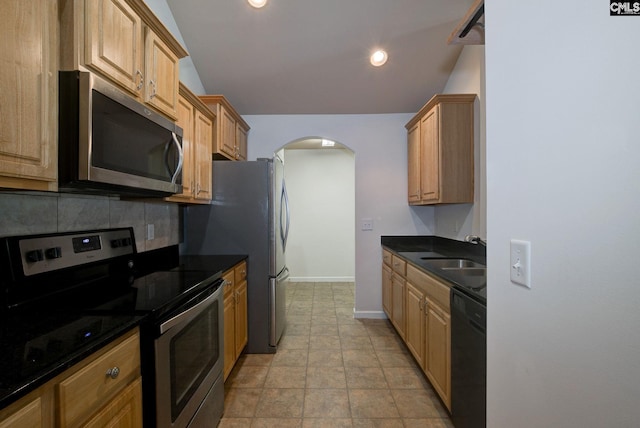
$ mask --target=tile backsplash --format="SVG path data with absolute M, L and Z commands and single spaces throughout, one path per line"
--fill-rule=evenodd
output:
M 179 244 L 180 236 L 179 216 L 180 208 L 176 204 L 160 202 L 146 202 L 122 200 L 114 197 L 52 193 L 41 193 L 14 192 L 10 193 L 0 193 L 0 236 L 36 234 L 119 227 L 134 227 L 137 250 L 141 252 L 172 245 Z M 147 224 L 154 224 L 154 240 L 146 240 Z

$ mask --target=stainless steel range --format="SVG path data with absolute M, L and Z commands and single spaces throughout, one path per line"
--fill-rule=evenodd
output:
M 144 425 L 150 427 L 215 427 L 223 412 L 223 321 L 222 280 L 218 272 L 184 269 L 178 266 L 177 250 L 137 254 L 132 228 L 123 228 L 31 236 L 0 238 L 0 262 L 2 293 L 2 327 L 0 334 L 0 353 L 0 400 L 47 376 L 54 376 L 66 357 L 87 346 L 101 346 L 112 335 L 121 333 L 123 329 L 139 325 L 141 333 Z M 139 268 L 153 266 L 153 271 Z

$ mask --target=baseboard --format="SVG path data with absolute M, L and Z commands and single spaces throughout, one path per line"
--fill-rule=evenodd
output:
M 354 310 L 354 318 L 359 319 L 386 319 L 388 318 L 384 312 L 385 311 L 358 311 Z
M 290 276 L 289 279 L 290 282 L 355 282 L 355 277 L 296 277 Z

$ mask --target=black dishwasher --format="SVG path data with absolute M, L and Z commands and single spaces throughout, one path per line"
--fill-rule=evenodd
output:
M 451 354 L 452 418 L 455 428 L 482 428 L 486 426 L 486 306 L 480 299 L 474 298 L 467 292 L 452 286 L 451 291 Z

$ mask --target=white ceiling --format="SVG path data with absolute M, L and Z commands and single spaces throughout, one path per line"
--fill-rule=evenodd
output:
M 358 114 L 415 112 L 435 93 L 441 92 L 462 47 L 446 45 L 446 39 L 474 0 L 271 0 L 261 9 L 252 9 L 245 0 L 167 0 L 206 91 L 210 94 L 224 94 L 241 114 Z M 379 46 L 385 48 L 390 55 L 387 64 L 380 68 L 373 68 L 368 61 L 372 49 Z

